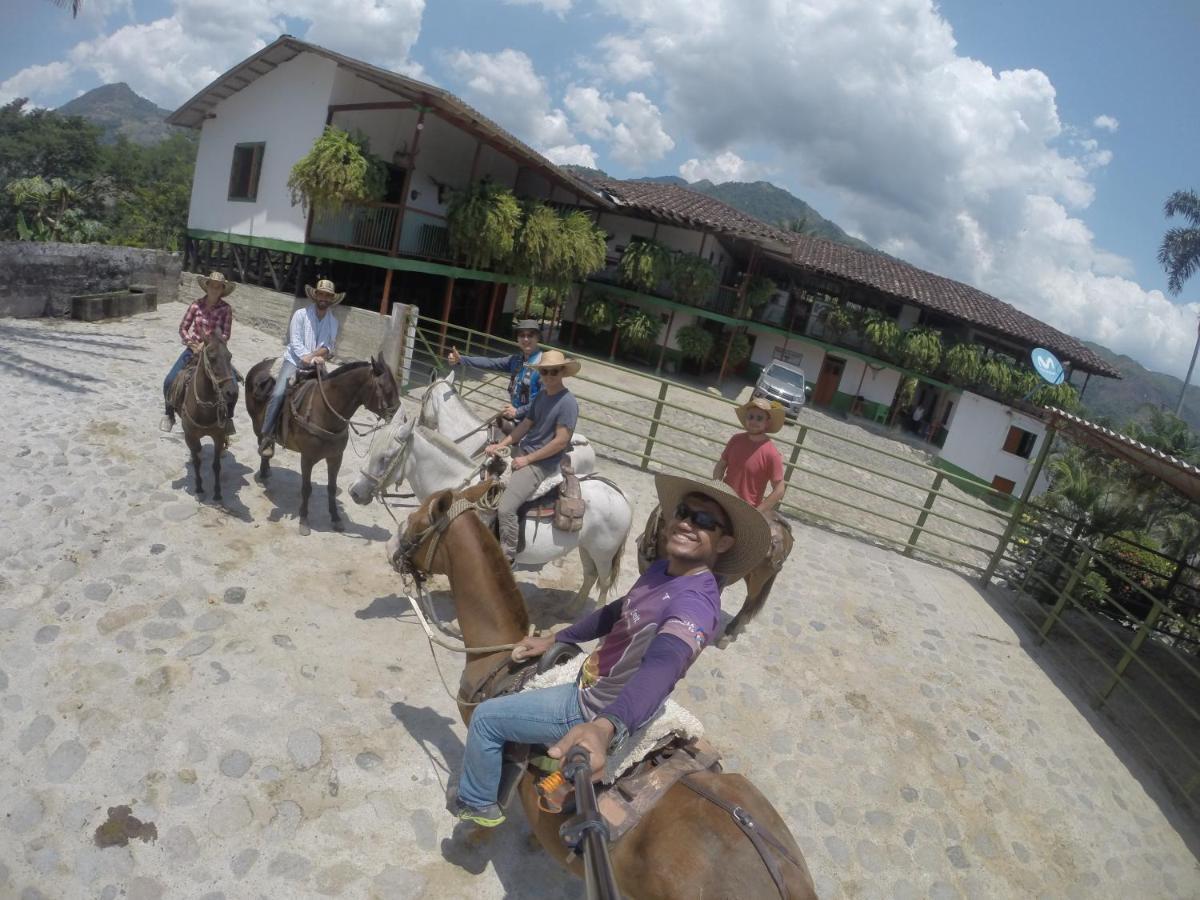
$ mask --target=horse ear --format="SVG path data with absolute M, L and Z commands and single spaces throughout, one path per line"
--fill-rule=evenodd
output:
M 431 518 L 434 520 L 440 519 L 447 514 L 453 502 L 453 490 L 446 489 L 435 494 L 430 505 Z
M 377 375 L 382 374 L 382 360 L 380 355 L 376 355 L 371 358 L 371 362 L 373 374 Z

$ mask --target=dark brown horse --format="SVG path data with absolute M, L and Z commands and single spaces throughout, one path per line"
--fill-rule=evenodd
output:
M 213 332 L 203 343 L 191 362 L 176 378 L 171 395 L 181 394 L 174 404 L 181 417 L 183 436 L 190 452 L 195 481 L 195 492 L 198 497 L 204 496 L 200 463 L 201 439 L 208 436 L 213 441 L 213 499 L 222 502 L 220 475 L 222 456 L 227 444 L 226 423 L 229 417 L 228 410 L 237 397 L 237 378 L 233 368 L 229 349 L 218 333 Z
M 776 519 L 772 526 L 773 543 L 768 555 L 753 569 L 744 576 L 747 594 L 742 607 L 727 627 L 718 644 L 723 647 L 736 638 L 765 605 L 777 575 L 793 548 L 793 538 L 790 527 L 785 520 L 768 513 L 768 520 Z M 657 505 L 648 518 L 644 532 L 637 539 L 637 550 L 639 571 L 642 575 L 653 561 L 665 557 L 666 543 L 666 529 L 662 527 L 660 510 Z
M 622 895 L 631 898 L 758 898 L 783 897 L 787 900 L 817 897 L 801 852 L 782 817 L 747 779 L 737 774 L 708 771 L 687 777 L 725 803 L 739 807 L 785 848 L 791 860 L 773 851 L 773 862 L 785 887 L 779 889 L 757 849 L 727 811 L 679 782 L 610 850 Z M 464 494 L 447 490 L 433 494 L 408 518 L 404 531 L 388 541 L 388 553 L 394 564 L 403 556 L 407 567 L 448 576 L 465 645 L 481 647 L 515 643 L 528 633 L 530 620 L 520 591 L 493 535 L 476 515 L 452 515 L 451 505 Z M 526 817 L 543 848 L 574 874 L 582 875 L 582 865 L 561 840 L 558 829 L 568 817 L 540 811 L 532 777 L 526 774 L 519 788 Z M 469 692 L 496 671 L 509 651 L 468 655 L 459 691 Z M 472 708 L 459 704 L 463 721 L 469 722 Z
M 369 361 L 345 364 L 330 376 L 320 373 L 289 390 L 280 417 L 286 439 L 282 446 L 301 454 L 302 485 L 299 518 L 301 535 L 309 535 L 308 504 L 312 489 L 311 475 L 314 465 L 322 459 L 326 461 L 328 506 L 332 527 L 337 531 L 345 530 L 336 504 L 337 476 L 349 435 L 349 419 L 363 406 L 378 416 L 389 419 L 399 407 L 399 390 L 393 374 L 380 357 Z M 262 421 L 275 381 L 270 372 L 275 359 L 266 359 L 254 366 L 247 377 L 246 404 L 257 440 L 261 440 Z M 270 461 L 262 457 L 258 475 L 263 484 L 270 478 Z

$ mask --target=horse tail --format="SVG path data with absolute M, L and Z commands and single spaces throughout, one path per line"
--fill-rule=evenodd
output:
M 615 587 L 620 573 L 621 565 L 628 537 L 627 530 L 612 558 L 607 576 L 599 580 L 598 585 L 600 595 L 605 596 L 607 592 Z

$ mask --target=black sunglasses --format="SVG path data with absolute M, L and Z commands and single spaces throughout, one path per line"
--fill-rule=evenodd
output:
M 675 509 L 674 518 L 679 521 L 690 521 L 693 525 L 701 530 L 710 532 L 719 529 L 728 534 L 729 529 L 719 518 L 706 511 L 689 507 L 686 503 L 680 502 Z
M 559 367 L 554 367 L 552 368 L 546 368 L 540 369 L 543 375 L 557 376 L 564 370 Z

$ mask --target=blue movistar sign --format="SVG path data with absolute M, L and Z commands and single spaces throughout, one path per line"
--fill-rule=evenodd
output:
M 1043 348 L 1037 347 L 1031 353 L 1034 371 L 1045 381 L 1052 385 L 1061 384 L 1065 379 L 1065 374 L 1063 366 L 1053 353 Z

